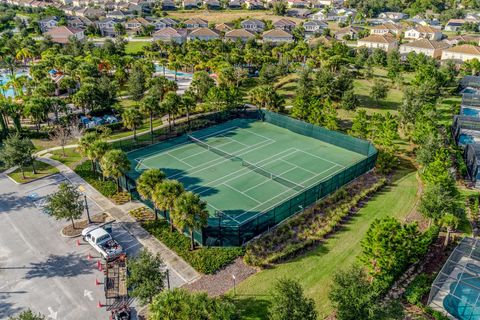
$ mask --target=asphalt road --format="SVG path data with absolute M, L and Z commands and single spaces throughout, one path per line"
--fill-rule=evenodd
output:
M 75 239 L 62 237 L 59 230 L 69 222 L 58 221 L 41 211 L 47 195 L 54 193 L 59 183 L 65 181 L 63 176 L 59 174 L 21 186 L 15 184 L 0 173 L 0 319 L 5 319 L 27 308 L 46 315 L 48 319 L 108 319 L 109 314 L 105 308 L 98 308 L 98 302 L 106 303 L 102 285 L 96 285 L 95 280 L 103 281 L 103 273 L 97 269 L 97 262 L 100 258 L 99 254 L 87 244 L 82 242 L 79 247 Z M 121 227 L 121 223 L 113 223 L 113 237 L 119 241 L 130 257 L 136 255 L 142 247 L 138 241 Z M 183 283 L 174 272 L 170 272 L 170 284 L 175 287 Z M 94 214 L 102 211 L 93 201 L 89 201 L 90 214 Z M 89 253 L 92 259 L 88 259 Z

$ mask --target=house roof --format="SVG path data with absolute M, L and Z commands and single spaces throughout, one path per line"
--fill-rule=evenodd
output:
M 284 26 L 296 26 L 296 23 L 294 21 L 287 19 L 283 18 L 278 20 L 273 23 L 273 26 L 277 27 Z
M 478 42 L 480 41 L 480 37 L 476 35 L 460 35 L 450 38 L 448 38 L 447 41 L 467 42 Z
M 156 31 L 153 35 L 155 36 L 172 37 L 182 37 L 186 36 L 187 32 L 185 29 L 176 29 L 169 27 Z
M 312 21 L 307 21 L 303 23 L 304 27 L 306 25 L 316 25 L 326 27 L 328 26 L 328 24 L 322 21 L 316 20 L 310 20 Z
M 226 32 L 232 30 L 233 28 L 229 25 L 225 23 L 220 23 L 215 26 L 215 30 L 220 31 Z
M 444 50 L 445 51 L 455 53 L 460 53 L 474 55 L 480 55 L 480 47 L 472 45 L 466 44 L 462 45 L 461 45 L 449 48 Z
M 53 37 L 58 36 L 69 36 L 73 35 L 77 33 L 83 32 L 83 30 L 81 29 L 76 28 L 67 26 L 61 26 L 50 29 L 48 32 L 45 33 Z
M 208 22 L 202 19 L 198 18 L 191 18 L 187 20 L 183 23 L 188 24 L 208 24 Z
M 393 30 L 401 30 L 402 28 L 401 26 L 391 23 L 388 22 L 381 25 L 372 27 L 371 29 L 378 30 L 386 30 L 384 29 Z
M 413 42 L 403 44 L 402 46 L 409 47 L 427 49 L 445 49 L 450 47 L 451 46 L 447 43 L 443 41 L 435 41 L 427 39 L 418 39 L 420 40 L 412 41 Z
M 196 36 L 194 37 L 200 36 L 219 37 L 219 36 L 217 33 L 210 29 L 205 27 L 200 27 L 202 28 L 197 28 L 190 32 L 189 36 Z
M 440 32 L 440 30 L 438 29 L 436 29 L 430 26 L 419 25 L 413 28 L 419 32 L 424 33 L 433 33 Z
M 357 33 L 363 29 L 358 27 L 347 26 L 347 27 L 342 28 L 335 32 L 336 36 L 338 34 L 351 33 L 349 32 L 356 33 Z
M 455 26 L 460 26 L 464 24 L 465 22 L 465 20 L 463 19 L 450 19 L 446 24 L 446 25 Z
M 146 25 L 150 24 L 147 20 L 141 17 L 137 17 L 139 18 L 133 18 L 128 20 L 126 23 L 138 23 L 142 25 Z
M 388 35 L 370 35 L 366 37 L 359 40 L 360 41 L 364 42 L 381 43 L 391 43 L 397 41 L 397 39 L 396 38 L 392 36 L 387 34 Z
M 241 21 L 241 25 L 248 24 L 254 24 L 258 25 L 265 26 L 265 23 L 264 22 L 257 19 L 249 19 Z
M 232 38 L 253 38 L 255 35 L 248 31 L 244 29 L 234 29 L 236 30 L 232 30 L 225 33 L 225 37 Z
M 289 37 L 287 38 L 292 38 L 292 35 L 289 33 L 281 29 L 274 29 L 266 31 L 263 33 L 263 37 L 274 38 L 284 38 Z

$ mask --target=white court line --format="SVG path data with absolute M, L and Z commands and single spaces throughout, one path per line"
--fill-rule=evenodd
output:
M 253 131 L 243 128 L 243 130 L 250 133 L 261 137 L 265 139 L 272 140 L 272 139 L 265 136 L 257 133 Z
M 193 166 L 179 158 L 169 153 L 166 153 L 166 155 L 168 155 L 179 161 L 183 163 L 191 168 L 193 168 Z
M 200 170 L 196 170 L 189 172 L 187 172 L 191 175 L 196 173 L 201 172 L 212 167 L 218 166 L 220 164 L 225 162 L 232 161 L 231 159 L 224 159 L 223 157 L 219 156 L 218 157 L 218 158 L 203 163 L 203 164 L 207 164 L 212 162 L 215 161 L 213 164 L 206 167 L 200 166 L 196 166 Z M 265 141 L 263 141 L 256 144 L 252 145 L 247 148 L 240 149 L 241 153 L 234 154 L 234 156 L 239 157 L 239 156 L 247 154 L 255 150 L 273 143 L 276 141 L 269 142 L 265 144 L 264 145 Z M 169 177 L 169 178 L 173 178 L 183 174 L 182 173 L 178 173 L 174 175 Z M 261 144 L 261 145 L 254 148 L 251 148 L 259 144 Z M 247 153 L 242 151 L 247 150 Z M 219 161 L 217 160 L 222 159 L 224 160 Z
M 229 217 L 232 220 L 240 224 L 240 221 L 236 220 L 235 218 L 221 210 L 217 208 L 209 203 L 206 204 L 211 207 L 215 210 L 215 211 L 220 212 L 225 215 Z
M 196 190 L 202 187 L 206 186 L 210 186 L 214 187 L 221 184 L 216 184 L 212 185 L 212 183 L 219 181 L 223 182 L 222 183 L 231 181 L 236 179 L 248 173 L 252 173 L 252 170 L 242 166 L 241 168 L 233 172 L 223 176 L 222 177 L 209 182 L 207 184 L 188 190 L 191 191 Z M 266 158 L 259 162 L 257 163 L 261 163 L 286 152 L 295 148 L 291 148 Z M 236 174 L 244 170 L 249 170 L 244 173 L 239 175 L 236 175 L 234 174 Z M 225 180 L 223 179 L 233 175 L 235 175 L 233 178 Z M 278 159 L 276 159 L 266 163 L 266 164 L 271 163 Z M 285 157 L 291 154 L 293 153 L 288 153 L 290 154 L 285 155 Z
M 147 159 L 151 156 L 153 157 L 160 152 L 161 153 L 168 150 L 179 148 L 183 148 L 192 143 L 190 140 L 186 140 L 188 141 L 182 143 L 176 144 L 165 149 L 149 153 L 141 157 L 133 159 L 136 161 L 141 161 Z M 222 136 L 223 132 L 227 132 L 240 127 L 236 126 L 235 127 L 231 127 L 203 136 L 202 139 L 206 137 Z M 165 143 L 169 139 L 162 141 L 161 141 L 157 143 L 128 152 L 130 153 L 143 148 L 148 148 L 161 143 Z
M 321 157 L 302 150 L 297 149 L 298 151 L 309 155 L 313 157 L 315 157 L 324 161 L 331 163 L 335 165 L 340 166 L 344 168 L 346 168 L 346 167 L 342 165 L 337 163 Z
M 249 188 L 243 191 L 246 192 L 252 189 L 256 188 L 261 185 L 268 182 L 274 181 L 278 183 L 279 182 L 272 179 L 268 179 L 267 177 L 267 180 L 254 186 Z M 276 176 L 283 177 L 281 176 L 289 172 L 298 168 L 299 167 L 294 167 L 279 174 Z M 292 189 L 294 188 L 286 187 L 290 189 Z M 285 187 L 287 186 L 282 185 L 284 184 L 281 185 Z M 280 161 L 282 161 L 281 158 Z
M 209 150 L 204 148 L 202 148 L 203 151 L 190 155 L 186 157 L 181 158 L 184 160 L 192 157 L 194 157 L 204 153 L 209 152 Z M 224 146 L 225 146 L 232 143 L 231 141 L 224 143 L 214 147 L 218 148 Z
M 248 211 L 241 214 L 236 217 L 239 218 L 246 214 L 251 213 L 256 209 L 261 206 L 261 204 L 253 208 Z M 327 169 L 317 175 L 306 180 L 302 181 L 302 184 L 309 180 L 313 179 L 321 174 L 334 168 L 336 167 L 334 166 Z M 323 178 L 318 182 L 325 180 L 335 174 L 343 170 L 343 168 L 340 169 L 327 176 Z M 293 189 L 289 189 L 281 193 L 274 197 L 269 200 L 270 201 L 279 197 Z M 275 204 L 270 206 L 265 209 L 261 211 L 264 212 L 270 209 L 279 205 L 278 203 Z M 292 197 L 302 192 L 297 192 L 289 198 L 284 201 L 289 201 Z M 244 223 L 249 220 L 244 220 L 246 221 L 242 221 L 242 223 Z M 306 190 L 302 191 L 303 192 Z
M 223 136 L 223 137 L 228 139 L 232 141 L 233 142 L 240 144 L 246 147 L 250 146 L 248 145 L 247 145 L 241 142 L 236 140 L 236 139 L 231 138 L 227 136 Z
M 242 194 L 247 197 L 254 201 L 258 204 L 262 203 L 261 202 L 254 198 L 235 188 L 226 183 L 223 183 L 217 186 L 221 186 L 222 185 L 227 187 L 241 194 Z
M 282 159 L 280 160 L 286 163 L 294 166 L 299 169 L 303 170 L 312 174 L 316 175 L 317 173 L 314 172 L 304 168 L 304 167 L 299 166 L 286 160 Z

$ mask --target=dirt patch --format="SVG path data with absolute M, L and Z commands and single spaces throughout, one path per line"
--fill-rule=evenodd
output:
M 73 237 L 80 236 L 83 229 L 84 229 L 89 226 L 87 219 L 83 219 L 85 220 L 76 220 L 75 223 L 75 227 L 74 227 L 70 224 L 64 227 L 61 232 L 63 236 L 69 237 Z M 98 214 L 91 216 L 92 224 L 100 224 L 105 222 L 108 217 L 108 213 L 100 213 L 102 214 Z
M 213 297 L 222 295 L 231 289 L 232 289 L 234 284 L 233 275 L 235 276 L 235 283 L 238 284 L 258 271 L 254 268 L 246 265 L 243 261 L 242 257 L 238 257 L 235 261 L 224 268 L 211 275 L 204 275 L 193 283 L 182 286 L 189 291 L 194 292 L 206 292 L 209 296 Z

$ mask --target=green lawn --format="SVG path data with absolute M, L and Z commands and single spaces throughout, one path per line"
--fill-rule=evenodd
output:
M 126 54 L 135 54 L 141 51 L 143 51 L 143 47 L 152 43 L 153 42 L 147 41 L 131 41 L 126 44 L 125 49 Z
M 80 163 L 83 158 L 80 154 L 76 149 L 77 148 L 65 148 L 65 157 L 63 154 L 62 150 L 58 150 L 50 151 L 51 155 L 52 154 L 51 158 L 60 162 L 64 164 L 73 169 L 74 169 L 76 165 Z
M 271 269 L 264 270 L 249 278 L 237 286 L 236 303 L 242 313 L 242 319 L 264 319 L 270 299 L 269 293 L 276 279 L 284 277 L 292 277 L 299 280 L 305 289 L 306 295 L 314 299 L 321 319 L 326 317 L 333 311 L 328 298 L 328 293 L 332 276 L 337 270 L 347 267 L 356 261 L 356 257 L 361 251 L 360 241 L 364 236 L 370 225 L 376 219 L 391 216 L 401 219 L 407 216 L 415 204 L 417 191 L 417 182 L 414 171 L 405 169 L 396 173 L 396 179 L 392 185 L 385 188 L 354 216 L 342 230 L 330 238 L 322 245 L 305 255 L 288 262 L 279 265 Z
M 34 174 L 31 166 L 24 168 L 25 179 L 23 177 L 20 168 L 7 175 L 18 183 L 25 183 L 33 181 L 44 177 L 52 174 L 59 173 L 58 169 L 45 163 L 35 160 L 34 165 L 36 170 L 36 174 Z
M 108 137 L 109 140 L 112 140 L 129 136 L 133 135 L 133 131 L 131 130 L 126 130 L 128 131 L 123 131 L 114 133 L 109 136 Z M 149 120 L 145 120 L 143 124 L 138 128 L 137 129 L 137 135 L 140 133 L 145 132 L 150 130 L 150 124 Z M 161 119 L 154 119 L 153 122 L 153 126 L 154 128 L 161 125 L 163 123 Z

